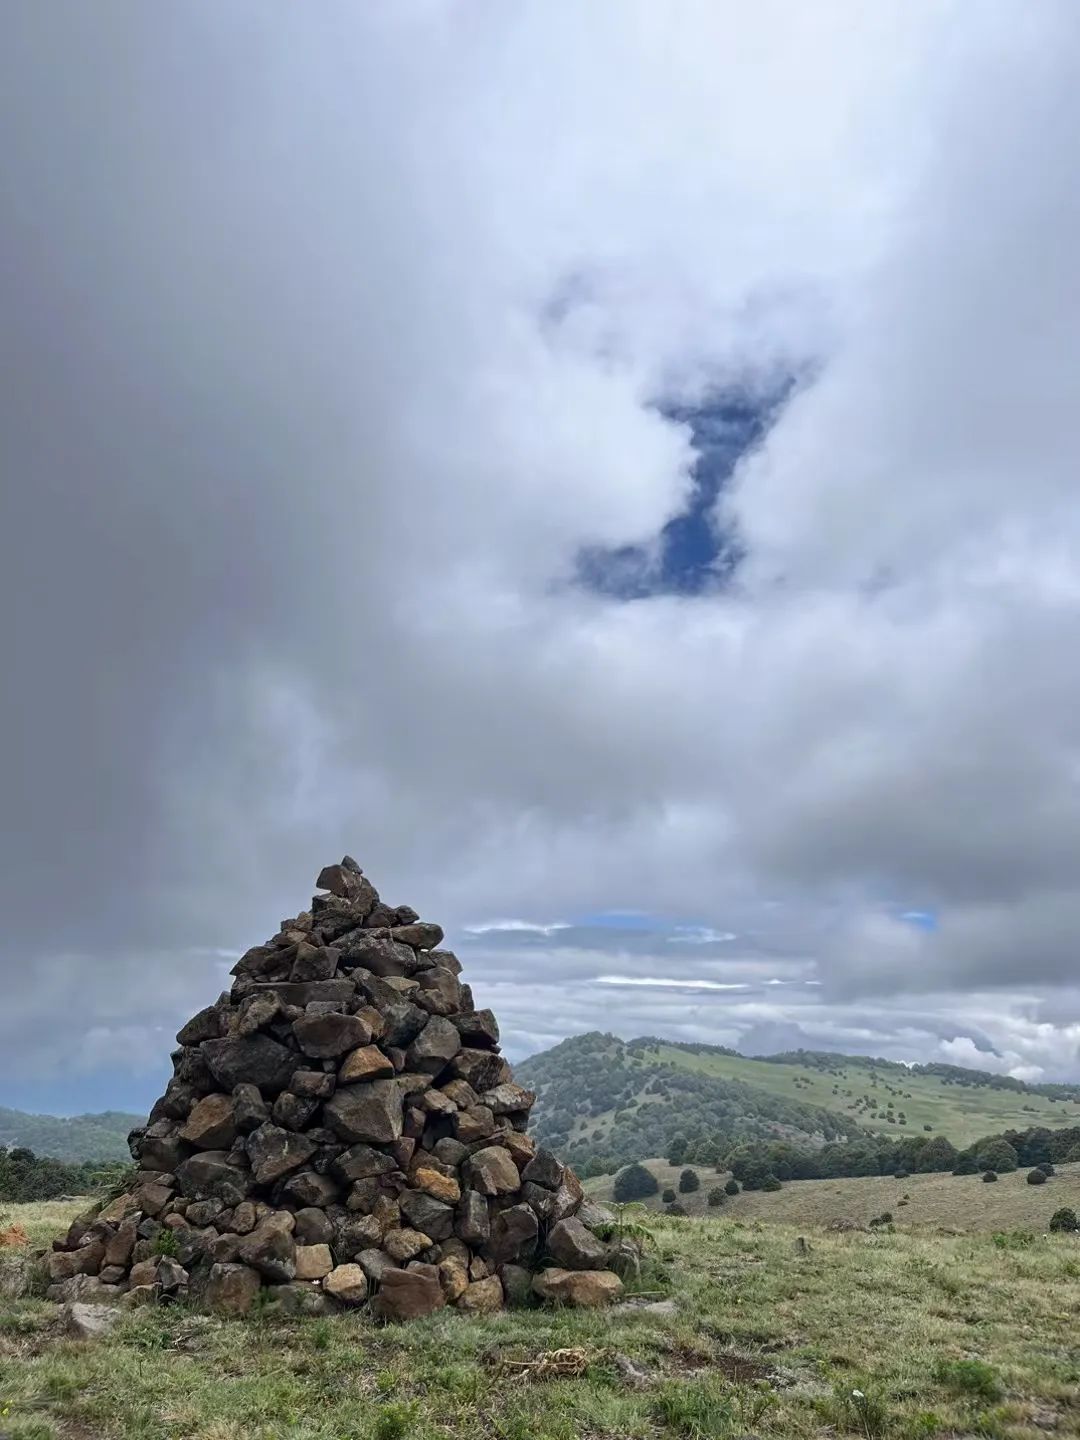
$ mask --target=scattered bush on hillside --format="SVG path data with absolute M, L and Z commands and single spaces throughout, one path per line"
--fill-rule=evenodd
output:
M 901 1181 L 910 1178 L 910 1172 L 904 1169 L 900 1169 L 894 1172 L 896 1179 Z
M 982 1181 L 985 1183 L 992 1183 L 998 1181 L 998 1175 L 994 1170 L 990 1169 L 984 1172 L 982 1176 Z
M 738 1183 L 734 1178 L 730 1178 L 726 1183 L 724 1187 L 726 1194 L 731 1195 L 737 1195 L 740 1191 L 740 1187 Z
M 672 1203 L 676 1201 L 676 1193 L 674 1189 L 669 1187 L 663 1191 L 662 1198 L 663 1203 L 668 1204 Z
M 1034 1167 L 1042 1171 L 1049 1177 L 1053 1176 L 1056 1172 L 1053 1164 L 1049 1162 L 1044 1162 L 1039 1165 Z
M 1047 1174 L 1040 1168 L 1035 1168 L 1028 1172 L 1026 1179 L 1027 1184 L 1032 1185 L 1041 1185 L 1047 1182 Z
M 642 1164 L 634 1163 L 619 1171 L 615 1177 L 613 1193 L 617 1202 L 624 1203 L 647 1198 L 657 1194 L 659 1190 L 659 1183 L 655 1176 Z
M 1004 1392 L 997 1371 L 982 1361 L 973 1359 L 957 1360 L 939 1360 L 935 1367 L 935 1378 L 942 1386 L 958 1395 L 973 1396 L 989 1401 L 999 1399 Z
M 726 1197 L 722 1187 L 714 1187 L 709 1191 L 707 1201 L 709 1207 L 714 1208 L 724 1204 Z
M 700 1188 L 700 1179 L 695 1170 L 687 1168 L 682 1171 L 679 1178 L 678 1187 L 680 1193 L 690 1193 L 696 1191 Z
M 966 1154 L 961 1154 L 958 1158 L 957 1162 L 951 1173 L 955 1176 L 969 1175 L 978 1173 L 978 1167 L 973 1156 Z
M 685 1217 L 688 1213 L 684 1207 L 675 1200 L 667 1204 L 665 1208 L 665 1213 L 672 1216 L 678 1216 Z
M 1070 1207 L 1061 1207 L 1052 1214 L 1049 1224 L 1049 1231 L 1054 1232 L 1074 1232 L 1080 1229 L 1080 1222 L 1074 1209 Z
M 762 1191 L 779 1191 L 782 1187 L 780 1180 L 772 1174 L 768 1174 L 762 1180 L 759 1187 Z

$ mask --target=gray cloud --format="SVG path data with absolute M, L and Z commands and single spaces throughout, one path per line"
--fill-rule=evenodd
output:
M 997 986 L 1012 996 L 1068 979 L 1076 917 L 1078 692 L 1068 662 L 1080 595 L 1070 390 L 1080 339 L 1067 304 L 1080 215 L 1069 166 L 1079 48 L 1071 8 L 823 5 L 804 21 L 787 6 L 637 5 L 322 6 L 318 14 L 241 3 L 150 12 L 128 0 L 18 8 L 7 19 L 0 91 L 2 521 L 0 539 L 3 969 L 19 999 L 0 1022 L 6 1056 L 47 1055 L 30 1022 L 76 981 L 103 1011 L 64 1030 L 163 1026 L 212 980 L 196 950 L 242 948 L 304 902 L 309 878 L 329 854 L 357 852 L 383 889 L 456 927 L 506 913 L 549 922 L 625 906 L 736 932 L 743 958 L 816 958 L 828 998 L 642 996 L 577 979 L 557 936 L 541 953 L 559 992 L 536 989 L 536 953 L 505 941 L 491 985 L 521 1048 L 615 1017 L 721 1039 L 817 1006 L 816 1034 L 898 1045 L 957 991 Z M 736 590 L 693 601 L 610 602 L 572 584 L 582 545 L 648 544 L 684 500 L 693 458 L 686 429 L 657 415 L 652 397 L 770 375 L 813 356 L 817 373 L 740 475 L 729 509 L 749 552 Z M 1020 1064 L 1074 1065 L 1077 1039 L 1066 1024 L 1039 1040 L 1022 1017 L 993 1041 Z M 626 963 L 685 978 L 724 956 L 625 942 Z M 888 920 L 897 903 L 935 909 L 941 928 L 925 938 Z M 560 318 L 552 302 L 583 275 L 582 300 Z

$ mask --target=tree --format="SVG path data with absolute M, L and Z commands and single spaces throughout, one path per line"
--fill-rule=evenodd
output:
M 666 1157 L 670 1165 L 680 1165 L 684 1163 L 689 1142 L 685 1134 L 678 1132 L 671 1138 Z
M 978 1173 L 978 1167 L 974 1157 L 968 1153 L 960 1154 L 951 1174 L 958 1176 L 963 1175 L 970 1175 Z
M 641 1163 L 634 1163 L 617 1172 L 614 1183 L 614 1199 L 620 1203 L 627 1203 L 656 1195 L 659 1190 L 659 1183 L 655 1176 Z
M 1037 1167 L 1028 1172 L 1026 1179 L 1027 1184 L 1032 1185 L 1041 1185 L 1046 1183 L 1048 1178 L 1046 1172 L 1042 1169 Z
M 700 1179 L 695 1170 L 686 1167 L 681 1173 L 679 1178 L 678 1187 L 680 1193 L 690 1193 L 700 1189 Z
M 780 1180 L 774 1175 L 770 1173 L 761 1180 L 759 1188 L 763 1191 L 779 1191 L 782 1187 Z
M 676 1193 L 674 1189 L 669 1187 L 664 1190 L 661 1199 L 667 1205 L 676 1202 Z
M 1074 1232 L 1080 1229 L 1080 1225 L 1075 1210 L 1070 1207 L 1062 1207 L 1054 1212 L 1049 1223 L 1049 1230 L 1053 1232 Z
M 708 1194 L 707 1202 L 710 1208 L 714 1208 L 723 1204 L 726 1197 L 722 1187 L 717 1186 L 711 1189 Z
M 982 1177 L 983 1183 L 995 1183 L 998 1179 L 998 1175 L 994 1170 L 988 1169 L 983 1173 Z
M 740 1191 L 740 1187 L 736 1179 L 730 1177 L 724 1186 L 725 1192 L 729 1195 L 737 1195 Z
M 995 1136 L 978 1143 L 976 1157 L 979 1167 L 984 1170 L 992 1170 L 999 1173 L 1007 1173 L 1018 1169 L 1019 1161 L 1016 1149 L 1002 1136 Z

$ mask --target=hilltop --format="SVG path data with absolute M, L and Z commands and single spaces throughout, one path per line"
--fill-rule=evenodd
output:
M 721 1158 L 714 1141 L 783 1137 L 814 1144 L 867 1132 L 896 1138 L 914 1134 L 941 1134 L 960 1149 L 982 1136 L 1037 1126 L 1056 1128 L 1080 1124 L 1080 1086 L 1037 1085 L 951 1065 L 906 1066 L 885 1060 L 820 1052 L 796 1052 L 765 1058 L 748 1058 L 724 1048 L 644 1037 L 627 1042 L 594 1032 L 567 1040 L 517 1067 L 522 1082 L 539 1093 L 534 1119 L 536 1133 L 578 1167 L 595 1173 L 643 1156 L 665 1154 L 677 1133 L 702 1140 L 706 1149 L 689 1157 L 706 1162 Z
M 125 1138 L 132 1128 L 144 1122 L 145 1117 L 123 1112 L 110 1111 L 66 1117 L 32 1114 L 0 1107 L 0 1148 L 28 1148 L 37 1155 L 73 1163 L 88 1161 L 114 1161 L 127 1162 L 130 1158 Z

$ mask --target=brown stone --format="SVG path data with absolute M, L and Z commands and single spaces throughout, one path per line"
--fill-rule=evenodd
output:
M 407 1050 L 406 1061 L 409 1069 L 428 1075 L 438 1075 L 461 1048 L 461 1039 L 457 1030 L 449 1020 L 433 1014 Z
M 179 1133 L 180 1138 L 186 1143 L 203 1150 L 227 1150 L 236 1138 L 237 1129 L 232 1098 L 228 1095 L 216 1093 L 205 1096 L 196 1103 Z
M 347 1143 L 362 1142 L 387 1144 L 401 1136 L 403 1123 L 403 1096 L 397 1082 L 393 1080 L 374 1080 L 361 1085 L 340 1087 L 324 1106 L 324 1122 Z
M 306 1055 L 316 1058 L 335 1058 L 356 1047 L 368 1044 L 371 1038 L 370 1029 L 358 1015 L 331 1013 L 327 1014 L 306 1014 L 294 1022 L 293 1030 L 301 1049 Z
M 536 1099 L 536 1094 L 510 1081 L 506 1081 L 481 1095 L 481 1102 L 492 1110 L 494 1115 L 501 1116 L 531 1109 Z
M 414 1186 L 446 1204 L 456 1204 L 461 1197 L 460 1185 L 456 1180 L 428 1167 L 420 1166 L 413 1173 L 412 1178 Z
M 548 1251 L 561 1268 L 581 1270 L 604 1270 L 609 1258 L 609 1249 L 575 1217 L 568 1217 L 556 1223 L 548 1233 L 546 1247 Z
M 468 1313 L 489 1313 L 501 1309 L 503 1304 L 503 1287 L 498 1275 L 494 1275 L 470 1283 L 456 1301 L 457 1308 Z
M 443 928 L 434 923 L 417 921 L 406 925 L 397 926 L 391 929 L 390 933 L 395 942 L 421 950 L 432 950 L 439 945 L 444 937 Z
M 442 1308 L 446 1302 L 436 1266 L 416 1264 L 406 1270 L 388 1269 L 382 1275 L 379 1292 L 374 1301 L 375 1314 L 384 1319 L 398 1321 L 418 1318 Z
M 475 1152 L 466 1163 L 469 1181 L 474 1188 L 483 1195 L 511 1194 L 520 1188 L 520 1175 L 509 1152 L 501 1146 L 489 1146 Z
M 257 1184 L 268 1184 L 301 1167 L 311 1158 L 317 1147 L 307 1136 L 270 1124 L 265 1124 L 251 1134 L 247 1141 L 247 1152 Z
M 622 1291 L 622 1280 L 611 1271 L 595 1271 L 549 1268 L 536 1273 L 532 1283 L 534 1293 L 543 1300 L 562 1303 L 581 1308 L 593 1308 L 609 1305 Z
M 452 1119 L 455 1136 L 466 1145 L 478 1140 L 490 1137 L 494 1132 L 495 1127 L 494 1118 L 490 1109 L 482 1105 L 476 1105 L 467 1109 L 458 1111 Z
M 325 1243 L 318 1243 L 307 1245 L 301 1244 L 296 1246 L 295 1257 L 295 1276 L 297 1280 L 311 1280 L 322 1279 L 332 1271 L 334 1264 L 329 1245 Z
M 208 1309 L 229 1316 L 238 1316 L 248 1314 L 261 1288 L 261 1276 L 256 1270 L 242 1264 L 216 1263 L 211 1266 L 203 1298 Z
M 367 1299 L 368 1289 L 368 1281 L 363 1269 L 355 1263 L 346 1263 L 335 1267 L 322 1281 L 322 1290 L 345 1305 L 360 1305 Z
M 491 1223 L 490 1236 L 484 1250 L 498 1264 L 531 1257 L 535 1251 L 538 1243 L 539 1227 L 537 1216 L 529 1206 L 524 1204 L 511 1206 L 497 1213 Z
M 345 1058 L 338 1072 L 337 1080 L 341 1085 L 391 1076 L 394 1072 L 394 1066 L 376 1045 L 366 1045 L 351 1051 Z
M 253 1267 L 273 1283 L 284 1283 L 292 1280 L 296 1272 L 296 1245 L 290 1232 L 273 1217 L 261 1222 L 251 1234 L 245 1238 L 239 1249 L 239 1257 L 245 1264 Z
M 330 946 L 316 946 L 305 940 L 298 944 L 290 975 L 290 982 L 303 982 L 313 980 L 323 980 L 332 978 L 337 970 L 339 954 L 335 948 Z
M 382 1247 L 393 1260 L 402 1263 L 413 1259 L 432 1244 L 431 1238 L 424 1233 L 411 1229 L 391 1229 L 382 1237 Z

